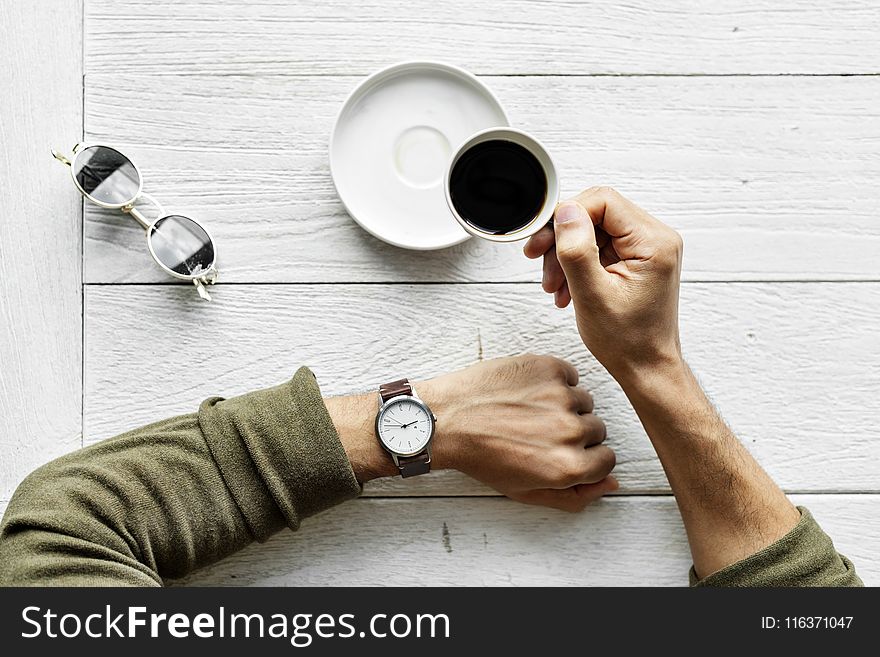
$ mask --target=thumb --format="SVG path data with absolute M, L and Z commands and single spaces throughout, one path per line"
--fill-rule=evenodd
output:
M 557 258 L 566 276 L 570 292 L 574 298 L 595 290 L 607 274 L 601 263 L 592 220 L 586 209 L 577 201 L 565 201 L 557 207 L 554 216 L 554 226 Z

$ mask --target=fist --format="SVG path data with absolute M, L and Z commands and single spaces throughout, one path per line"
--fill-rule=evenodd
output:
M 605 425 L 593 412 L 593 400 L 589 392 L 578 386 L 579 374 L 572 365 L 555 357 L 527 355 L 485 361 L 466 369 L 419 384 L 420 393 L 439 417 L 434 445 L 434 459 L 437 467 L 450 467 L 461 471 L 517 501 L 579 512 L 590 502 L 618 488 L 616 480 L 609 475 L 615 464 L 615 453 L 603 443 L 606 437 Z

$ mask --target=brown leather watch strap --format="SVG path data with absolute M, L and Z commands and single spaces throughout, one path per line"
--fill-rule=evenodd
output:
M 397 458 L 398 466 L 402 477 L 405 478 L 428 473 L 431 469 L 431 459 L 427 450 L 413 456 L 405 457 L 401 456 Z M 384 384 L 379 386 L 379 393 L 383 403 L 395 397 L 404 395 L 409 396 L 413 396 L 414 391 L 408 379 L 404 378 L 399 380 Z
M 405 478 L 430 472 L 430 456 L 426 453 L 422 453 L 412 457 L 398 457 L 399 469 L 402 477 Z
M 402 395 L 412 395 L 412 387 L 407 378 L 405 378 L 400 380 L 380 385 L 379 392 L 383 402 L 387 402 L 391 398 Z

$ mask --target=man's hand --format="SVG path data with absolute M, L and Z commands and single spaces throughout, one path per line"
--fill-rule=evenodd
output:
M 616 480 L 609 475 L 615 464 L 615 453 L 602 443 L 606 437 L 606 426 L 593 412 L 593 399 L 589 392 L 577 386 L 579 375 L 572 365 L 555 357 L 528 355 L 492 360 L 416 385 L 421 395 L 439 417 L 433 456 L 437 466 L 454 468 L 486 484 L 517 501 L 579 512 L 592 501 L 618 488 Z
M 704 577 L 762 549 L 787 533 L 799 521 L 798 511 L 737 440 L 708 400 L 682 357 L 678 329 L 678 296 L 683 243 L 677 233 L 613 190 L 599 186 L 557 206 L 554 225 L 533 236 L 523 249 L 530 258 L 544 257 L 544 290 L 554 294 L 557 306 L 563 307 L 573 300 L 579 332 L 586 346 L 618 381 L 629 398 L 657 452 L 679 506 L 687 533 L 697 575 Z
M 544 257 L 543 290 L 555 295 L 556 306 L 565 307 L 573 299 L 580 334 L 585 344 L 598 360 L 622 383 L 636 372 L 658 365 L 678 362 L 681 358 L 678 327 L 678 295 L 683 242 L 677 233 L 610 188 L 597 186 L 557 206 L 554 222 L 530 239 L 524 250 L 528 258 Z
M 517 501 L 578 512 L 595 499 L 618 488 L 617 481 L 609 475 L 615 464 L 615 453 L 602 443 L 606 436 L 605 424 L 594 414 L 592 396 L 578 385 L 578 373 L 569 363 L 553 357 L 528 355 L 484 361 L 460 371 L 413 384 L 416 391 L 438 417 L 433 444 L 433 470 L 455 468 Z M 327 406 L 360 483 L 379 477 L 396 475 L 397 470 L 374 434 L 373 421 L 377 408 L 376 394 L 325 399 Z

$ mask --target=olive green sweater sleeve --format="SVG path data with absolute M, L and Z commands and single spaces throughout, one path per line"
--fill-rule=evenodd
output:
M 696 575 L 694 568 L 690 569 L 690 582 L 692 586 L 736 587 L 787 587 L 810 586 L 841 587 L 862 586 L 862 582 L 856 574 L 852 563 L 844 556 L 838 553 L 828 535 L 822 530 L 809 511 L 803 507 L 798 507 L 802 517 L 797 525 L 787 534 L 764 549 L 701 580 Z
M 227 556 L 255 540 L 262 541 L 285 526 L 296 530 L 303 519 L 359 494 L 360 489 L 311 372 L 304 367 L 286 384 L 227 400 L 214 398 L 204 401 L 198 412 L 152 424 L 67 455 L 36 470 L 17 489 L 0 524 L 0 585 L 129 585 L 156 586 Z

